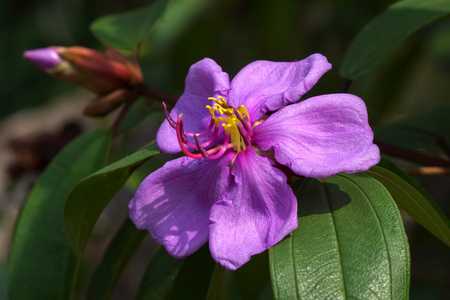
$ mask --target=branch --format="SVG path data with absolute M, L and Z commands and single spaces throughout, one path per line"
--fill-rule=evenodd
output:
M 140 94 L 150 98 L 154 98 L 165 102 L 170 104 L 170 106 L 174 106 L 178 99 L 179 98 L 171 94 L 166 93 L 162 91 L 154 89 L 142 83 L 142 84 L 138 85 L 138 87 Z
M 373 142 L 378 145 L 381 151 L 387 154 L 403 159 L 416 163 L 425 165 L 430 166 L 435 166 L 439 167 L 450 168 L 450 161 L 432 156 L 418 151 L 403 148 L 390 144 L 378 141 Z

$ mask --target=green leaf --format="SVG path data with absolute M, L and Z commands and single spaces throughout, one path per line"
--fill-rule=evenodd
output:
M 399 176 L 388 170 L 379 166 L 374 166 L 369 171 L 364 172 L 379 181 L 386 187 L 396 202 L 402 209 L 433 234 L 440 239 L 450 247 L 450 223 L 443 213 L 434 202 L 429 195 L 424 196 L 425 190 L 419 191 Z
M 163 300 L 167 299 L 172 286 L 182 266 L 184 259 L 176 259 L 169 255 L 162 246 L 158 246 L 150 262 L 143 279 L 140 285 L 137 293 L 136 300 Z
M 292 232 L 290 236 L 269 250 L 269 255 L 273 290 L 276 299 L 407 299 L 409 290 L 409 248 L 399 212 L 389 193 L 379 182 L 364 174 L 341 174 L 320 180 L 305 178 L 292 187 L 298 199 L 299 223 L 298 229 Z
M 426 198 L 431 205 L 435 207 L 439 212 L 440 210 L 438 206 L 424 188 L 419 184 L 410 176 L 401 169 L 394 163 L 385 157 L 382 156 L 380 162 L 376 165 L 378 166 L 388 170 L 397 175 L 422 194 L 422 196 Z M 445 218 L 448 225 L 450 226 L 450 222 L 445 216 L 442 211 L 440 214 Z
M 9 299 L 37 299 L 67 299 L 70 292 L 73 277 L 77 260 L 66 236 L 63 219 L 64 204 L 68 195 L 74 186 L 83 178 L 101 167 L 105 162 L 111 139 L 111 132 L 104 130 L 97 130 L 82 135 L 65 147 L 54 159 L 42 174 L 34 186 L 25 203 L 18 221 L 13 243 L 9 267 Z
M 110 200 L 122 186 L 134 170 L 136 168 L 149 159 L 159 153 L 156 144 L 152 142 L 134 153 L 100 170 L 81 181 L 71 192 L 67 200 L 64 213 L 64 221 L 68 237 L 71 244 L 77 255 L 81 255 L 97 220 L 103 210 Z
M 419 192 L 420 192 L 425 199 L 427 199 L 430 204 L 440 213 L 443 219 L 445 219 L 446 223 L 450 226 L 450 222 L 443 212 L 439 208 L 439 206 L 435 203 L 433 199 L 423 187 L 418 183 L 414 179 L 401 169 L 394 163 L 385 157 L 382 156 L 380 161 L 377 166 L 388 170 L 400 177 Z
M 238 269 L 232 272 L 227 273 L 227 276 L 233 276 L 232 280 L 236 286 L 235 290 L 240 293 L 237 295 L 231 295 L 233 300 L 237 298 L 248 299 L 273 299 L 270 276 L 268 250 L 260 254 L 252 256 L 250 261 L 246 263 Z M 226 283 L 227 278 L 223 278 L 225 282 L 222 285 Z M 221 294 L 224 294 L 223 288 Z
M 154 25 L 163 14 L 167 6 L 168 0 L 156 0 L 146 7 L 126 12 L 106 16 L 98 18 L 92 23 L 90 28 L 94 35 L 103 43 L 118 49 L 128 50 L 133 48 L 144 40 L 152 30 Z
M 110 244 L 104 256 L 100 265 L 95 272 L 90 282 L 87 294 L 87 298 L 91 300 L 109 299 L 117 282 L 119 279 L 122 272 L 146 235 L 148 231 L 138 230 L 134 224 L 130 219 L 127 219 L 122 226 Z
M 206 244 L 193 254 L 186 258 L 178 274 L 170 295 L 170 299 L 194 300 L 199 299 L 206 299 L 209 288 L 211 284 L 211 280 L 215 281 L 215 277 L 213 276 L 216 263 L 212 258 L 210 253 L 208 244 Z
M 168 254 L 163 247 L 159 246 L 151 260 L 137 293 L 136 300 L 196 299 L 216 299 L 220 288 L 222 277 L 224 272 L 224 268 L 213 261 L 210 254 L 208 245 L 204 245 L 198 251 L 186 258 L 182 259 L 175 259 Z
M 425 114 L 378 127 L 374 131 L 376 140 L 385 142 L 405 148 L 412 149 L 426 148 L 431 149 L 439 145 L 443 151 L 450 152 L 450 149 L 446 142 L 450 140 L 450 118 L 448 117 L 450 114 L 450 107 L 439 107 Z
M 345 55 L 343 62 L 339 71 L 341 76 L 350 79 L 355 79 L 364 75 L 369 72 L 374 68 L 399 44 L 415 31 L 433 22 L 450 14 L 450 0 L 406 0 L 399 1 L 388 7 L 386 11 L 377 16 L 362 29 L 350 45 Z

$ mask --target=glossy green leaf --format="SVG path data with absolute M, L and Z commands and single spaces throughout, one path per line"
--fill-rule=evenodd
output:
M 106 44 L 115 48 L 127 50 L 131 49 L 142 42 L 148 35 L 151 31 L 154 25 L 164 12 L 167 6 L 168 0 L 156 0 L 146 7 L 121 13 L 100 17 L 91 24 L 91 30 L 96 37 L 105 44 Z
M 130 219 L 127 219 L 122 226 L 110 244 L 103 258 L 101 263 L 95 272 L 90 282 L 87 294 L 87 299 L 94 300 L 109 299 L 117 282 L 119 279 L 122 272 L 148 232 L 142 230 L 138 230 L 134 224 Z
M 432 22 L 444 17 L 450 14 L 450 0 L 403 0 L 395 3 L 386 10 L 371 21 L 358 33 L 356 37 L 350 45 L 346 53 L 340 69 L 340 75 L 346 78 L 355 79 L 369 72 L 374 68 L 400 43 L 417 30 Z
M 18 299 L 48 300 L 67 299 L 70 292 L 72 281 L 77 259 L 67 239 L 63 220 L 64 204 L 71 190 L 81 179 L 99 169 L 105 162 L 111 139 L 110 131 L 103 130 L 97 130 L 82 135 L 65 147 L 54 159 L 42 174 L 34 186 L 25 203 L 18 221 L 13 243 L 9 267 L 9 299 L 13 300 Z
M 73 248 L 78 255 L 82 254 L 94 226 L 98 218 L 105 207 L 111 199 L 123 185 L 133 171 L 133 170 L 152 157 L 159 153 L 156 144 L 152 142 L 134 153 L 100 170 L 81 181 L 71 192 L 67 200 L 64 213 L 64 222 L 69 240 Z
M 384 168 L 378 166 L 374 166 L 369 170 L 364 172 L 379 181 L 386 187 L 396 202 L 402 209 L 433 234 L 440 239 L 450 247 L 450 229 L 448 220 L 443 213 L 429 196 L 425 197 L 423 193 L 425 191 L 420 192 L 396 174 Z
M 167 299 L 174 282 L 182 266 L 184 259 L 176 259 L 169 255 L 162 246 L 158 246 L 150 262 L 143 279 L 140 285 L 137 293 L 136 300 L 163 300 Z
M 293 190 L 298 199 L 299 223 L 298 229 L 292 232 L 290 236 L 269 250 L 269 255 L 273 290 L 276 299 L 407 299 L 409 290 L 409 248 L 400 215 L 395 203 L 387 191 L 379 182 L 364 174 L 341 174 L 320 180 L 306 178 L 295 184 Z

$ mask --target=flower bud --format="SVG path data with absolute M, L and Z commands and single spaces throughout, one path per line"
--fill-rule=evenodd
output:
M 45 72 L 50 72 L 54 69 L 63 61 L 56 50 L 52 48 L 42 48 L 44 49 L 29 50 L 24 53 L 24 57 L 28 60 L 33 64 Z
M 97 51 L 82 47 L 75 46 L 71 47 L 52 47 L 27 51 L 24 53 L 24 57 L 42 70 L 58 78 L 73 84 L 81 86 L 96 93 L 101 95 L 109 93 L 117 89 L 125 88 L 129 88 L 141 82 L 142 76 L 139 68 L 132 63 L 118 51 L 110 50 L 108 52 L 114 54 L 109 56 Z

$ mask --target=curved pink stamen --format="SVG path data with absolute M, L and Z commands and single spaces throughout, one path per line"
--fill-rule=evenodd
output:
M 216 138 L 218 134 L 219 130 L 219 127 L 215 127 L 214 131 L 211 137 L 205 142 L 201 144 L 201 147 L 206 147 L 210 145 Z M 193 148 L 195 148 L 200 149 L 196 146 L 199 144 L 195 145 L 191 143 L 187 142 L 185 144 Z M 200 136 L 199 134 L 193 134 L 194 138 Z
M 214 120 L 212 118 L 210 124 L 203 132 L 197 133 L 193 133 L 182 130 L 182 136 L 184 140 L 185 138 L 185 136 L 189 136 L 193 137 L 196 134 L 198 135 L 196 136 L 202 136 L 208 134 L 212 129 L 215 124 Z M 167 109 L 165 102 L 162 102 L 163 107 L 165 116 L 171 127 L 173 127 L 175 130 L 177 126 L 177 124 L 170 116 Z M 202 146 L 205 147 L 207 146 Z
M 164 113 L 167 120 L 171 127 L 173 127 L 175 130 L 177 125 L 176 123 L 170 116 L 168 112 L 167 107 L 165 103 L 166 102 L 162 102 L 163 107 L 164 109 Z
M 181 112 L 178 116 L 176 124 L 176 129 L 177 139 L 181 149 L 184 154 L 189 157 L 197 159 L 200 158 L 216 159 L 221 157 L 225 152 L 228 148 L 230 139 L 230 135 L 227 133 L 225 133 L 225 137 L 223 145 L 220 148 L 218 147 L 206 151 L 200 143 L 199 143 L 197 135 L 193 135 L 196 141 L 196 145 L 192 145 L 200 151 L 200 153 L 196 154 L 190 152 L 185 146 L 185 144 L 189 145 L 190 143 L 183 142 L 183 125 L 182 116 Z M 214 137 L 217 136 L 217 132 Z
M 211 156 L 206 157 L 209 159 L 215 159 L 219 158 L 224 154 L 228 147 L 229 141 L 229 134 L 227 134 L 226 133 L 224 142 L 222 146 L 218 152 Z M 209 152 L 212 151 L 216 149 L 215 147 L 214 149 L 208 150 L 208 154 L 212 154 Z
M 244 117 L 241 116 L 239 112 L 238 112 L 236 108 L 233 108 L 233 111 L 235 115 L 242 124 L 247 132 L 249 137 L 251 137 L 253 134 L 253 132 L 250 120 L 244 115 Z
M 177 121 L 176 126 L 177 139 L 181 149 L 183 153 L 189 157 L 194 158 L 202 158 L 205 157 L 201 154 L 196 154 L 189 152 L 185 146 L 184 145 L 182 138 L 182 114 L 179 114 L 178 117 Z
M 209 155 L 206 150 L 202 147 L 198 139 L 197 135 L 194 135 L 195 140 L 196 142 L 196 146 L 198 150 L 199 150 L 201 155 L 204 157 L 208 157 Z
M 180 130 L 180 135 L 181 139 L 184 144 L 188 143 L 188 141 L 186 135 L 184 133 L 184 124 L 182 118 L 183 117 L 178 117 L 176 125 L 178 129 L 178 125 L 180 127 L 179 132 Z M 179 115 L 182 116 L 181 112 Z
M 248 133 L 245 129 L 243 125 L 239 124 L 237 124 L 237 127 L 240 134 L 243 139 L 244 143 L 246 147 L 250 147 L 251 145 L 250 139 L 249 138 Z
M 212 118 L 209 126 L 206 130 L 202 131 L 204 132 L 196 133 L 186 132 L 185 130 L 184 134 L 187 136 L 189 136 L 193 137 L 194 135 L 201 136 L 208 134 L 212 129 L 215 124 L 214 120 Z

